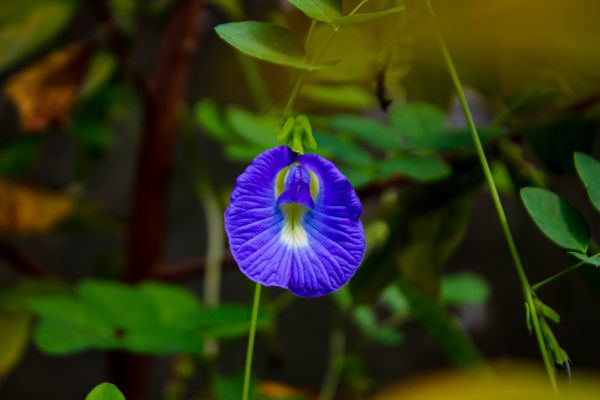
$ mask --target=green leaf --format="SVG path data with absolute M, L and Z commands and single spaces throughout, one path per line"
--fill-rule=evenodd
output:
M 430 131 L 418 136 L 404 137 L 405 141 L 404 146 L 414 150 L 429 150 L 438 151 L 461 150 L 474 150 L 474 146 L 471 134 L 466 128 L 443 128 L 445 129 Z M 484 144 L 489 141 L 503 137 L 507 133 L 506 129 L 495 127 L 479 127 L 478 131 L 481 142 Z
M 289 0 L 289 2 L 306 14 L 310 18 L 318 21 L 330 23 L 342 16 L 342 4 L 341 0 Z
M 362 166 L 344 166 L 340 167 L 341 172 L 345 175 L 355 188 L 362 187 L 371 183 L 377 179 L 378 177 L 377 171 L 375 169 L 368 166 Z
M 561 318 L 559 314 L 552 308 L 543 303 L 539 298 L 535 298 L 534 301 L 537 313 L 538 313 L 548 319 L 557 324 L 560 323 Z
M 215 29 L 218 35 L 229 44 L 243 53 L 256 58 L 276 64 L 310 71 L 317 69 L 329 67 L 331 65 L 319 65 L 307 64 L 305 61 L 305 51 L 303 45 L 295 35 L 287 29 L 283 27 L 269 23 L 253 21 L 245 21 L 243 22 L 235 22 L 218 25 Z
M 21 0 L 17 1 L 3 1 L 0 5 L 0 73 L 20 60 L 38 49 L 61 30 L 69 20 L 75 8 L 75 2 L 68 0 Z
M 229 338 L 244 337 L 247 333 L 250 326 L 251 314 L 251 307 L 245 305 L 231 304 L 223 304 L 216 308 L 204 309 L 202 312 L 190 317 L 190 323 L 200 334 L 203 338 L 211 338 L 224 339 Z M 267 311 L 259 311 L 257 322 L 258 328 L 263 328 L 272 323 L 272 317 Z
M 406 176 L 417 181 L 425 182 L 439 180 L 449 176 L 452 171 L 449 165 L 437 156 L 405 156 L 407 157 L 395 158 L 390 160 L 382 161 L 379 166 L 380 170 L 384 176 L 388 176 L 396 174 Z
M 389 127 L 378 121 L 368 117 L 353 115 L 337 115 L 328 119 L 329 128 L 353 134 L 375 148 L 386 150 L 392 150 L 401 148 L 401 144 L 397 135 Z
M 404 7 L 402 6 L 392 8 L 388 9 L 374 12 L 362 13 L 344 16 L 337 18 L 332 21 L 332 25 L 339 27 L 346 27 L 352 25 L 366 22 L 374 20 L 383 17 L 394 14 L 404 11 Z
M 432 132 L 439 132 L 444 130 L 446 123 L 446 117 L 443 110 L 431 105 L 424 103 L 410 103 L 392 108 L 389 113 L 389 119 L 390 125 L 404 137 L 411 138 L 418 138 Z
M 547 348 L 548 348 L 551 357 L 554 362 L 560 365 L 568 364 L 570 361 L 568 354 L 566 352 L 560 345 L 556 339 L 555 336 L 546 320 L 543 318 L 540 319 L 540 324 L 545 342 Z
M 41 317 L 34 335 L 35 342 L 41 350 L 51 354 L 66 354 L 89 349 L 121 349 L 133 352 L 152 354 L 182 353 L 201 354 L 203 350 L 203 341 L 208 338 L 223 339 L 244 337 L 249 329 L 251 310 L 250 306 L 231 304 L 208 309 L 201 307 L 196 297 L 186 289 L 163 283 L 147 282 L 137 286 L 130 286 L 117 282 L 90 280 L 79 284 L 76 297 L 62 296 L 39 297 L 31 301 L 31 309 Z M 257 325 L 262 328 L 271 323 L 272 317 L 268 312 L 260 312 Z
M 314 135 L 316 140 L 319 144 L 319 153 L 323 154 L 327 156 L 332 156 L 353 166 L 360 165 L 360 166 L 371 165 L 375 164 L 373 157 L 365 150 L 351 142 L 341 140 L 334 136 L 317 132 L 315 132 Z
M 138 289 L 114 281 L 88 280 L 80 284 L 78 288 L 78 293 L 87 308 L 93 310 L 93 314 L 99 318 L 103 317 L 110 322 L 111 326 L 121 329 L 146 329 L 156 325 L 158 318 L 156 307 L 150 299 L 140 295 Z
M 263 116 L 254 114 L 240 108 L 232 107 L 227 110 L 226 119 L 238 135 L 244 138 L 250 143 L 264 147 L 272 147 L 276 145 L 276 140 L 280 126 L 278 120 L 270 116 Z
M 314 84 L 305 84 L 300 95 L 304 99 L 327 106 L 338 107 L 344 109 L 361 110 L 373 107 L 376 103 L 376 98 L 373 93 L 359 86 L 353 85 L 329 85 L 312 83 Z
M 445 277 L 442 281 L 441 292 L 440 296 L 443 301 L 449 304 L 458 305 L 478 305 L 486 303 L 490 297 L 491 291 L 489 284 L 478 274 L 466 273 L 456 273 Z
M 95 313 L 94 309 L 74 298 L 63 296 L 34 299 L 31 304 L 32 309 L 42 318 L 36 327 L 34 334 L 35 343 L 43 351 L 49 354 L 67 354 L 92 348 L 118 348 L 118 343 L 116 333 L 111 323 Z
M 399 288 L 397 284 L 392 284 L 385 289 L 381 297 L 381 301 L 387 305 L 396 315 L 401 315 L 405 316 L 409 314 L 410 310 L 410 304 L 408 300 L 404 294 Z
M 582 261 L 588 264 L 596 267 L 600 267 L 600 255 L 596 255 L 591 257 L 581 253 L 577 252 L 569 252 L 569 254 L 570 254 Z
M 125 400 L 124 396 L 118 388 L 113 384 L 105 382 L 97 386 L 87 395 L 85 400 Z
M 401 333 L 391 328 L 387 328 L 382 326 L 377 322 L 377 318 L 373 310 L 366 306 L 357 306 L 353 315 L 355 323 L 365 335 L 378 342 L 390 345 L 397 345 L 402 341 L 403 337 Z
M 576 170 L 588 193 L 590 199 L 595 208 L 600 212 L 600 162 L 585 154 L 577 152 L 574 156 Z
M 531 217 L 539 228 L 547 237 L 558 245 L 568 250 L 574 250 L 582 252 L 586 252 L 590 241 L 590 232 L 589 227 L 586 221 L 579 211 L 557 195 L 545 189 L 532 187 L 526 187 L 521 190 L 521 197 L 524 204 Z
M 157 313 L 157 318 L 161 323 L 168 324 L 172 324 L 179 320 L 187 318 L 189 315 L 200 312 L 201 308 L 197 298 L 189 291 L 173 285 L 157 282 L 145 282 L 138 287 L 139 294 L 148 299 L 152 302 Z

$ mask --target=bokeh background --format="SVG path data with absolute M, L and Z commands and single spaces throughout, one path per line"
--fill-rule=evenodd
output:
M 213 32 L 218 23 L 247 19 L 276 22 L 304 38 L 310 21 L 287 1 L 279 1 L 106 0 L 26 0 L 0 4 L 0 167 L 0 290 L 7 294 L 22 279 L 44 278 L 48 269 L 70 284 L 89 278 L 140 280 L 127 271 L 131 262 L 132 220 L 156 226 L 156 258 L 152 256 L 154 244 L 136 262 L 177 272 L 146 276 L 184 286 L 201 299 L 206 293 L 203 264 L 214 227 L 200 187 L 207 182 L 219 218 L 236 177 L 253 156 L 270 145 L 252 137 L 269 131 L 286 102 L 294 71 L 241 56 Z M 384 173 L 373 167 L 403 152 L 387 153 L 355 139 L 349 127 L 335 129 L 335 116 L 358 115 L 382 126 L 395 109 L 422 103 L 442 111 L 447 125 L 459 129 L 465 125 L 422 1 L 406 0 L 403 12 L 341 30 L 323 57 L 340 61 L 335 68 L 311 74 L 295 108 L 312 119 L 320 152 L 338 161 L 355 185 L 365 204 L 365 225 L 384 230 L 382 242 L 392 241 L 392 254 L 415 240 L 411 233 L 380 227 L 399 217 L 398 226 L 408 226 L 418 207 L 405 202 L 410 193 L 434 186 L 432 203 L 449 204 L 461 191 L 442 184 L 475 174 L 476 183 L 465 198 L 465 231 L 430 277 L 417 272 L 424 268 L 418 258 L 391 272 L 412 279 L 437 305 L 445 277 L 467 272 L 476 282 L 464 290 L 484 291 L 471 300 L 441 305 L 486 360 L 519 360 L 543 370 L 535 339 L 527 333 L 521 289 L 490 198 L 479 174 L 472 149 L 428 150 L 452 166 L 452 173 L 427 177 L 401 170 Z M 521 186 L 544 185 L 565 198 L 583 213 L 595 238 L 599 238 L 600 216 L 574 172 L 571 156 L 576 149 L 600 158 L 597 140 L 600 94 L 600 6 L 594 1 L 436 0 L 432 1 L 479 125 L 503 132 L 486 143 L 518 247 L 531 282 L 538 282 L 575 262 L 536 228 L 517 195 Z M 317 397 L 330 366 L 331 332 L 342 325 L 347 353 L 336 399 L 369 397 L 387 387 L 462 365 L 459 356 L 453 358 L 412 308 L 394 326 L 393 340 L 381 339 L 341 308 L 336 298 L 286 299 L 283 290 L 268 288 L 265 304 L 281 296 L 285 307 L 258 338 L 254 369 L 259 380 L 279 383 L 296 394 Z M 24 351 L 0 372 L 0 399 L 82 399 L 93 386 L 114 376 L 114 353 L 95 347 L 56 356 L 40 349 L 28 330 Z M 540 296 L 563 317 L 553 332 L 572 360 L 573 377 L 600 368 L 600 351 L 596 343 L 600 333 L 600 272 L 592 269 L 571 273 L 540 291 Z M 177 365 L 195 364 L 182 398 L 219 398 L 205 392 L 210 380 L 202 360 L 170 354 L 145 357 L 144 399 L 163 399 L 166 384 L 173 381 Z M 136 207 L 146 207 L 139 194 L 140 152 L 151 131 L 160 136 L 172 130 L 172 142 L 148 157 L 157 167 L 149 173 L 147 196 L 157 199 L 157 214 L 136 213 Z M 223 251 L 220 301 L 250 304 L 252 287 L 228 257 L 225 242 Z M 242 370 L 246 340 L 242 333 L 224 344 L 216 368 L 222 376 L 235 376 Z M 379 297 L 385 287 L 377 283 L 360 305 L 380 323 L 391 313 Z M 235 106 L 251 116 L 233 123 L 233 136 L 220 138 L 215 115 L 226 115 Z M 158 100 L 147 100 L 138 77 L 146 77 L 160 92 Z M 17 329 L 8 320 L 0 322 L 0 339 Z M 153 243 L 153 227 L 138 233 L 138 241 Z M 389 1 L 373 0 L 364 9 L 377 10 L 391 5 Z M 323 43 L 327 26 L 316 29 L 314 43 Z M 186 13 L 198 18 L 197 26 L 188 29 Z M 6 355 L 15 349 L 8 339 L 0 351 Z M 359 306 L 360 285 L 350 289 Z M 560 382 L 567 381 L 567 373 L 558 366 Z M 441 250 L 432 245 L 420 255 Z M 157 221 L 143 220 L 147 215 L 157 215 Z M 367 152 L 368 169 L 361 161 Z

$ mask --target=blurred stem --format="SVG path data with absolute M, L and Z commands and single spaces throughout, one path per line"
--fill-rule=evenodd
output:
M 263 110 L 269 105 L 269 92 L 257 64 L 254 60 L 240 52 L 234 52 L 236 53 L 246 79 L 258 110 Z
M 310 72 L 298 70 L 295 74 L 293 83 L 291 91 L 283 113 L 283 117 L 282 121 L 288 120 L 286 119 L 292 115 L 293 109 L 294 104 L 300 92 L 305 80 L 309 73 Z
M 243 385 L 242 400 L 248 400 L 249 396 L 249 392 L 251 373 L 254 346 L 258 313 L 260 302 L 261 285 L 256 282 L 255 287 L 251 321 L 248 340 Z
M 458 96 L 461 107 L 467 121 L 468 127 L 471 134 L 482 169 L 486 178 L 495 208 L 520 281 L 525 299 L 532 313 L 532 318 L 533 326 L 543 360 L 550 383 L 554 391 L 558 392 L 554 371 L 544 340 L 539 320 L 533 300 L 532 294 L 532 290 L 529 283 L 508 223 L 508 221 L 484 151 L 465 95 L 457 72 L 453 61 L 443 37 L 438 27 L 436 15 L 432 6 L 430 0 L 425 0 L 429 12 L 434 25 L 434 30 L 453 84 Z
M 325 376 L 318 399 L 321 400 L 330 400 L 334 399 L 339 383 L 344 365 L 345 361 L 345 346 L 346 336 L 342 322 L 338 320 L 335 325 L 330 334 L 329 347 L 329 358 L 328 369 Z
M 205 259 L 204 294 L 204 304 L 208 307 L 215 307 L 219 304 L 221 280 L 221 262 L 224 251 L 224 230 L 221 209 L 218 198 L 209 180 L 202 162 L 202 156 L 199 151 L 200 146 L 194 133 L 193 129 L 182 128 L 183 134 L 184 148 L 187 160 L 190 166 L 193 189 L 205 215 L 207 230 L 207 251 Z M 218 352 L 218 342 L 208 339 L 205 343 L 205 356 L 209 359 L 215 359 Z
M 533 285 L 531 289 L 535 291 L 548 284 L 577 269 L 582 266 L 587 265 L 586 261 L 581 261 L 557 273 L 542 281 L 538 283 Z M 600 256 L 600 253 L 593 255 L 592 257 Z
M 371 0 L 362 0 L 350 13 L 349 15 L 353 15 L 355 13 L 365 4 Z

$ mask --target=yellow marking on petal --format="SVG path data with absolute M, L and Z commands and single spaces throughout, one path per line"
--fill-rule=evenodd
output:
M 278 173 L 275 180 L 275 195 L 277 199 L 284 191 L 285 189 L 285 180 L 289 171 L 291 167 L 291 165 L 289 165 L 278 172 Z
M 311 177 L 310 186 L 310 193 L 312 198 L 315 203 L 317 202 L 317 198 L 319 194 L 320 190 L 320 183 L 318 178 L 310 169 L 306 169 L 308 170 Z
M 303 218 L 307 208 L 295 203 L 290 204 L 284 204 L 281 206 L 284 214 L 284 226 L 281 235 L 281 241 L 291 247 L 303 247 L 308 245 L 308 238 L 305 230 L 302 224 Z

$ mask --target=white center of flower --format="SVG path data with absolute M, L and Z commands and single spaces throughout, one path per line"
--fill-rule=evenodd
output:
M 308 238 L 302 223 L 306 209 L 302 206 L 298 204 L 285 204 L 281 206 L 284 216 L 284 225 L 281 234 L 281 238 L 282 242 L 291 247 L 304 247 L 308 245 Z

